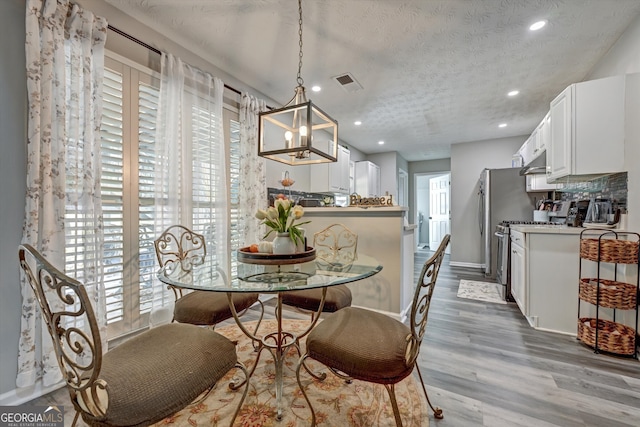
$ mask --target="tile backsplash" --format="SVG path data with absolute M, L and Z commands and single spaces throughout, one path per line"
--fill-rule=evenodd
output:
M 623 172 L 604 176 L 591 180 L 582 182 L 562 183 L 562 188 L 555 192 L 560 195 L 560 199 L 566 201 L 573 201 L 596 198 L 606 198 L 612 200 L 615 206 L 622 208 L 627 208 L 627 182 L 628 184 L 627 172 Z

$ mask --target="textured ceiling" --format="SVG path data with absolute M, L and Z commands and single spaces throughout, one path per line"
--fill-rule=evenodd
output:
M 585 79 L 588 72 L 608 50 L 640 12 L 640 0 L 303 0 L 303 59 L 302 74 L 309 98 L 339 122 L 339 136 L 343 142 L 366 153 L 397 151 L 408 161 L 447 158 L 453 143 L 530 134 L 548 110 L 549 102 L 569 84 Z M 283 105 L 294 95 L 298 62 L 298 9 L 296 0 L 105 0 L 110 4 L 160 32 L 250 86 Z M 349 72 L 364 88 L 349 94 L 331 78 Z M 548 20 L 548 26 L 537 32 L 530 32 L 527 27 L 539 18 Z M 514 88 L 521 92 L 517 97 L 509 98 L 505 94 Z M 314 83 L 322 86 L 322 92 L 314 93 L 309 89 Z M 356 119 L 363 122 L 358 128 L 353 123 Z M 498 128 L 498 123 L 508 123 L 506 128 Z

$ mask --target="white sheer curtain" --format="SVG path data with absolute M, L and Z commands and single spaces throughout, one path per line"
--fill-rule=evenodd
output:
M 224 142 L 222 117 L 224 84 L 221 80 L 191 66 L 170 54 L 163 53 L 161 60 L 161 78 L 156 136 L 155 165 L 155 232 L 157 236 L 170 225 L 180 224 L 206 236 L 207 260 L 214 269 L 221 269 L 229 278 L 230 262 L 228 191 L 227 156 Z M 170 321 L 172 317 L 174 297 L 172 292 L 157 280 L 154 284 L 154 298 L 150 322 L 152 326 Z
M 257 242 L 263 239 L 264 232 L 255 216 L 257 209 L 266 209 L 267 203 L 266 168 L 264 158 L 258 156 L 258 114 L 266 109 L 266 104 L 264 100 L 260 100 L 243 92 L 241 99 L 240 114 L 240 165 L 241 169 L 239 191 L 240 196 L 239 217 L 240 242 Z
M 90 296 L 93 300 L 100 327 L 105 331 L 106 323 L 104 305 L 101 262 L 103 245 L 100 181 L 100 131 L 104 50 L 107 21 L 65 0 L 28 0 L 26 7 L 26 64 L 28 101 L 27 190 L 22 241 L 35 247 L 50 262 L 60 270 L 74 269 L 66 272 L 84 283 Z M 42 325 L 36 302 L 29 286 L 23 278 L 21 285 L 23 299 L 18 361 L 17 387 L 27 387 L 41 379 L 45 386 L 61 381 L 61 375 L 46 328 Z M 77 259 L 77 264 L 68 260 Z

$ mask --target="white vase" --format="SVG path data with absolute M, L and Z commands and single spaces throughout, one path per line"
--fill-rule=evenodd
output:
M 294 241 L 290 238 L 289 233 L 277 233 L 277 234 L 273 241 L 273 254 L 294 254 L 296 251 L 296 245 Z

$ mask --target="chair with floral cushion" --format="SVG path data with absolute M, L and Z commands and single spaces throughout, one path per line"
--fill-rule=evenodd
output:
M 334 224 L 314 234 L 313 245 L 316 251 L 316 262 L 319 268 L 336 271 L 347 271 L 357 258 L 357 248 L 358 236 L 342 224 Z M 282 292 L 282 303 L 294 307 L 302 310 L 311 312 L 312 320 L 319 307 L 322 297 L 322 288 Z M 324 305 L 322 312 L 334 312 L 352 305 L 352 293 L 345 284 L 327 287 Z
M 195 291 L 183 294 L 183 290 L 169 285 L 174 292 L 175 302 L 173 321 L 181 323 L 188 323 L 196 325 L 207 325 L 213 328 L 220 322 L 232 318 L 232 312 L 229 306 L 229 301 L 226 294 L 221 292 Z M 158 262 L 161 268 L 169 263 L 180 262 L 189 262 L 194 265 L 205 263 L 207 253 L 205 237 L 181 225 L 173 225 L 166 229 L 154 242 Z M 261 313 L 256 330 L 260 323 L 264 311 L 264 307 L 257 293 L 234 293 L 232 299 L 237 312 L 242 314 L 257 302 L 261 308 Z
M 212 330 L 189 324 L 172 323 L 156 327 L 138 334 L 103 354 L 103 348 L 96 316 L 84 285 L 56 269 L 30 245 L 22 245 L 18 252 L 20 264 L 39 304 L 43 319 L 51 336 L 56 357 L 76 413 L 72 425 L 76 425 L 79 416 L 90 426 L 147 426 L 163 420 L 195 402 L 200 402 L 233 367 L 242 370 L 248 382 L 248 372 L 238 360 L 234 343 Z M 247 395 L 248 385 L 244 391 L 231 421 L 232 425 Z
M 302 366 L 309 371 L 306 365 L 307 359 L 313 359 L 328 367 L 336 375 L 347 380 L 360 380 L 384 385 L 390 397 L 396 424 L 401 427 L 402 422 L 395 394 L 395 385 L 416 370 L 418 374 L 427 402 L 433 411 L 435 418 L 443 418 L 442 410 L 431 405 L 417 361 L 424 334 L 426 330 L 428 312 L 439 271 L 450 236 L 446 235 L 436 251 L 424 264 L 414 293 L 408 326 L 393 318 L 384 314 L 361 308 L 349 307 L 329 315 L 319 322 L 307 337 L 305 353 L 301 356 L 296 371 L 297 381 L 312 413 L 312 426 L 316 426 L 316 418 L 314 410 L 302 384 L 300 375 Z M 326 376 L 325 372 L 318 378 L 321 382 Z

